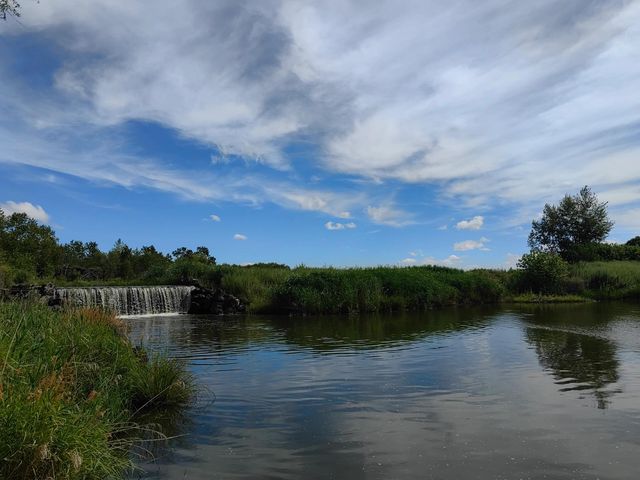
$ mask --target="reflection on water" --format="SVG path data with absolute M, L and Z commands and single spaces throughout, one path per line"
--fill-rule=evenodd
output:
M 186 360 L 202 386 L 217 399 L 213 402 L 204 400 L 188 412 L 189 421 L 180 427 L 187 433 L 159 452 L 159 460 L 146 466 L 148 478 L 174 479 L 245 478 L 562 478 L 634 478 L 640 467 L 640 314 L 635 306 L 610 304 L 507 309 L 455 309 L 393 316 L 296 318 L 256 317 L 223 319 L 214 317 L 177 316 L 131 319 L 133 341 Z

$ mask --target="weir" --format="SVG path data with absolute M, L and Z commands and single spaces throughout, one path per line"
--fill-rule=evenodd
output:
M 117 315 L 134 315 L 172 313 L 187 313 L 190 307 L 192 286 L 134 286 L 130 287 L 84 287 L 56 288 L 56 296 L 66 303 L 81 307 L 101 307 L 115 311 Z

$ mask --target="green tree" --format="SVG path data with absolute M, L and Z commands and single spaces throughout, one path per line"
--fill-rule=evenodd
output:
M 607 202 L 599 202 L 596 195 L 585 185 L 576 196 L 565 195 L 558 205 L 545 204 L 542 219 L 532 221 L 532 229 L 529 235 L 528 242 L 533 251 L 543 251 L 557 253 L 564 256 L 577 246 L 603 242 L 613 227 L 613 223 L 609 220 L 607 212 Z
M 17 213 L 7 216 L 0 209 L 0 258 L 15 270 L 41 277 L 52 275 L 58 261 L 59 253 L 58 242 L 53 230 L 45 225 L 41 225 L 36 221 L 23 213 Z
M 640 236 L 636 236 L 626 242 L 626 245 L 640 247 Z
M 12 15 L 18 17 L 20 16 L 20 10 L 19 12 L 20 5 L 17 1 L 13 0 L 0 0 L 0 19 L 6 20 L 7 15 Z

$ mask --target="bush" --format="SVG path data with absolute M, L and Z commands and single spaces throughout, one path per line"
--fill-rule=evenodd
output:
M 543 252 L 532 252 L 522 256 L 517 265 L 521 271 L 519 286 L 521 291 L 531 291 L 537 293 L 548 294 L 561 293 L 563 280 L 568 275 L 568 265 L 559 255 Z

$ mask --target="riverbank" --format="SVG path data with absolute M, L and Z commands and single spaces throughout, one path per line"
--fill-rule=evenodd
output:
M 352 268 L 344 269 L 299 267 L 292 269 L 270 266 L 219 266 L 223 289 L 245 301 L 251 313 L 300 313 L 319 314 L 414 310 L 420 310 L 450 305 L 487 304 L 507 302 L 527 303 L 566 302 L 621 299 L 640 299 L 640 261 L 613 261 L 608 262 L 582 262 L 570 265 L 568 275 L 562 279 L 556 293 L 544 295 L 533 293 L 524 279 L 521 270 L 501 270 L 479 269 L 467 271 L 435 266 Z
M 187 405 L 194 396 L 194 382 L 179 363 L 159 356 L 149 358 L 143 350 L 134 347 L 125 336 L 125 325 L 113 315 L 96 309 L 85 309 L 57 312 L 38 304 L 19 302 L 0 302 L 0 422 L 0 478 L 104 479 L 119 478 L 132 467 L 131 448 L 150 435 L 149 429 L 140 423 L 143 416 L 155 411 L 179 409 Z M 162 431 L 151 434 L 162 437 Z
M 263 314 L 344 314 L 375 312 L 416 311 L 446 306 L 507 303 L 571 303 L 575 302 L 629 299 L 634 300 L 640 299 L 640 261 L 609 261 L 605 262 L 581 262 L 568 265 L 568 269 L 562 277 L 554 280 L 552 289 L 544 279 L 533 278 L 523 269 L 478 269 L 466 271 L 438 266 L 347 268 L 314 268 L 303 266 L 291 268 L 285 265 L 263 264 L 244 266 L 223 264 L 209 266 L 206 278 L 217 278 L 216 282 L 202 291 L 222 292 L 243 308 L 209 308 L 213 304 L 195 295 L 191 303 L 197 307 L 193 313 L 222 313 L 245 312 Z M 100 281 L 78 282 L 77 286 L 99 286 Z M 200 277 L 190 277 L 188 281 L 200 283 Z M 154 285 L 140 280 L 137 285 Z M 540 284 L 546 288 L 545 292 L 539 292 Z

